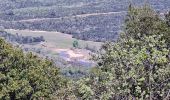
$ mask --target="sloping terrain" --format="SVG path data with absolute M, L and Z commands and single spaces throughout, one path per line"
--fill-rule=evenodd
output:
M 88 73 L 89 67 L 93 67 L 94 63 L 89 60 L 89 52 L 94 52 L 99 48 L 101 44 L 100 42 L 111 41 L 115 41 L 119 35 L 118 34 L 123 28 L 124 20 L 130 3 L 134 4 L 139 6 L 145 3 L 147 3 L 157 11 L 163 15 L 165 13 L 169 10 L 170 4 L 170 0 L 0 0 L 0 32 L 3 28 L 8 29 L 16 29 L 7 31 L 16 35 L 8 35 L 7 37 L 13 36 L 20 42 L 27 41 L 26 43 L 34 42 L 32 40 L 36 39 L 41 40 L 45 39 L 46 42 L 35 43 L 31 44 L 18 44 L 24 51 L 30 51 L 52 60 L 60 67 L 62 68 L 62 73 L 66 75 L 66 76 L 77 77 L 83 76 Z M 73 42 L 77 39 L 80 45 L 80 49 L 71 49 L 73 46 Z M 21 34 L 19 40 L 16 33 Z M 98 42 L 92 42 L 96 40 Z M 53 32 L 46 32 L 51 31 Z
M 91 60 L 89 59 L 91 58 L 90 54 L 91 54 L 98 49 L 99 49 L 102 43 L 98 42 L 88 41 L 81 40 L 77 40 L 78 41 L 78 48 L 74 48 L 73 46 L 73 42 L 76 41 L 76 39 L 72 38 L 72 36 L 68 34 L 64 34 L 59 32 L 36 31 L 26 30 L 22 30 L 6 29 L 5 32 L 1 32 L 0 30 L 0 36 L 1 36 L 9 42 L 13 44 L 15 46 L 22 48 L 22 50 L 28 52 L 32 52 L 39 56 L 43 58 L 47 58 L 53 61 L 57 66 L 57 67 L 61 68 L 62 73 L 70 77 L 80 77 L 85 75 L 86 74 L 88 73 L 85 71 L 94 66 L 95 63 Z M 70 72 L 75 71 L 71 75 L 69 74 Z
M 72 34 L 75 38 L 79 39 L 97 41 L 114 41 L 118 35 L 117 34 L 122 28 L 122 23 L 124 22 L 124 18 L 130 2 L 129 0 L 35 0 L 7 0 L 5 1 L 1 1 L 0 6 L 1 13 L 0 14 L 0 25 L 6 27 L 4 28 L 25 29 L 36 30 L 53 31 L 57 31 L 68 34 Z M 170 6 L 170 1 L 168 0 L 150 0 L 146 2 L 150 4 L 151 4 L 152 7 L 161 12 L 165 12 L 167 11 L 169 6 Z M 141 5 L 145 3 L 145 1 L 143 0 L 131 0 L 131 3 L 137 5 Z

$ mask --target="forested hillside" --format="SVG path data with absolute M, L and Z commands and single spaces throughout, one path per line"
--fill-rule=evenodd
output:
M 0 11 L 1 9 L 0 16 L 0 25 L 5 27 L 6 28 L 22 29 L 41 30 L 52 31 L 56 31 L 68 34 L 72 34 L 75 38 L 79 39 L 97 41 L 114 41 L 118 37 L 118 33 L 122 30 L 122 26 L 124 21 L 125 14 L 126 16 L 128 6 L 130 2 L 129 0 L 73 0 L 28 0 L 4 0 L 6 1 L 1 1 L 0 6 Z M 155 9 L 160 12 L 166 12 L 170 4 L 169 0 L 159 0 L 158 2 L 154 0 L 150 0 L 145 3 L 151 4 L 151 6 Z M 131 0 L 131 3 L 137 5 L 141 5 L 145 2 L 142 0 Z

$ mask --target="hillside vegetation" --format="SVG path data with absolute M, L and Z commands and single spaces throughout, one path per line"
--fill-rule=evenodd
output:
M 129 0 L 47 0 L 49 1 L 43 0 L 5 0 L 7 1 L 2 1 L 2 3 L 0 9 L 1 9 L 0 18 L 1 19 L 0 24 L 6 28 L 21 29 L 39 30 L 50 31 L 56 31 L 64 33 L 73 35 L 74 38 L 85 40 L 100 41 L 104 42 L 105 41 L 115 41 L 118 36 L 119 31 L 122 30 L 122 27 L 125 17 L 129 3 L 130 3 Z M 169 8 L 170 4 L 169 0 L 162 0 L 158 2 L 155 2 L 155 0 L 150 0 L 146 2 L 149 4 L 155 9 L 160 12 L 164 12 Z M 142 0 L 131 0 L 133 4 L 139 5 L 141 5 L 145 2 Z
M 68 79 L 60 75 L 60 70 L 53 65 L 53 63 L 45 59 L 40 58 L 30 53 L 25 54 L 20 50 L 11 46 L 11 45 L 0 39 L 0 99 L 5 100 L 49 100 L 108 100 L 170 100 L 170 23 L 170 12 L 165 15 L 164 19 L 160 17 L 158 13 L 149 6 L 145 5 L 141 7 L 137 7 L 130 5 L 125 19 L 124 28 L 119 37 L 115 42 L 109 42 L 104 44 L 97 54 L 91 55 L 93 56 L 93 60 L 97 62 L 97 66 L 91 69 L 91 72 L 83 78 L 74 80 Z
M 52 62 L 47 60 L 48 59 L 42 59 L 31 53 L 24 54 L 21 50 L 14 47 L 13 48 L 11 44 L 6 43 L 3 39 L 0 39 L 0 99 L 3 100 L 25 100 L 45 98 L 51 98 L 50 96 L 63 86 L 64 86 L 64 77 L 61 76 L 58 68 L 54 66 Z

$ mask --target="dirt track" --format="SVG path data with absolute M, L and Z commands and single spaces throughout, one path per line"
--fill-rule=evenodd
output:
M 29 19 L 25 20 L 13 21 L 16 22 L 32 22 L 37 21 L 48 20 L 55 19 L 53 20 L 57 19 L 68 18 L 83 17 L 94 16 L 100 15 L 104 15 L 117 14 L 125 13 L 127 11 L 124 11 L 120 12 L 112 12 L 102 13 L 98 13 L 84 14 L 72 16 L 70 16 L 55 18 L 43 18 Z

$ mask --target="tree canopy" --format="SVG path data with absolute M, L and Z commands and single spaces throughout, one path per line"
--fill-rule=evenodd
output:
M 169 17 L 170 14 L 167 14 L 164 19 L 159 16 L 152 8 L 146 5 L 142 7 L 129 6 L 129 10 L 125 21 L 124 28 L 124 32 L 120 33 L 119 39 L 114 43 L 109 42 L 104 44 L 100 50 L 97 55 L 93 55 L 93 60 L 97 61 L 97 66 L 91 70 L 91 74 L 88 76 L 77 81 L 69 81 L 63 77 L 59 73 L 59 69 L 54 66 L 51 62 L 45 59 L 44 60 L 30 53 L 25 54 L 20 50 L 11 46 L 11 45 L 0 39 L 0 99 L 9 99 L 13 100 L 20 99 L 28 100 L 33 99 L 45 99 L 68 100 L 139 100 L 170 100 L 170 51 L 169 38 L 170 34 Z
M 168 45 L 169 43 L 168 37 L 170 34 L 169 28 L 164 19 L 160 18 L 157 13 L 148 6 L 140 7 L 136 7 L 130 6 L 126 19 L 125 24 L 125 28 L 124 32 L 120 34 L 119 40 L 115 43 L 107 43 L 103 46 L 98 55 L 94 56 L 94 60 L 98 61 L 98 66 L 92 70 L 92 74 L 88 77 L 83 80 L 79 80 L 79 96 L 83 99 L 87 99 L 91 100 L 95 99 L 106 100 L 127 100 L 131 99 L 152 100 L 161 100 L 165 99 L 165 100 L 170 98 L 169 94 L 170 90 L 170 56 L 169 58 L 170 50 Z
M 53 93 L 60 89 L 62 82 L 62 78 L 59 74 L 59 69 L 52 64 L 53 63 L 45 59 L 43 60 L 40 58 L 31 53 L 24 54 L 23 51 L 13 47 L 2 39 L 0 39 L 0 99 L 3 100 L 9 100 L 7 99 L 14 100 L 19 100 L 23 99 L 25 100 L 45 98 L 50 98 Z

